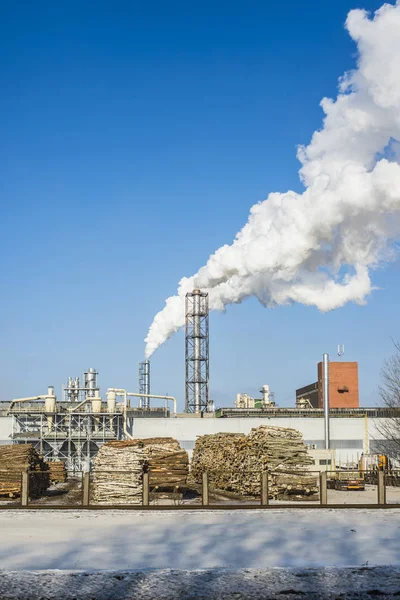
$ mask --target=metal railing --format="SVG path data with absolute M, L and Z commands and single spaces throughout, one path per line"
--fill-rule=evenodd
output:
M 151 473 L 142 472 L 138 494 L 125 503 L 110 502 L 104 503 L 97 501 L 93 494 L 93 473 L 83 472 L 70 476 L 67 483 L 50 486 L 47 491 L 34 497 L 30 496 L 31 477 L 48 477 L 48 471 L 22 471 L 19 490 L 10 498 L 0 496 L 0 509 L 94 509 L 98 510 L 113 509 L 145 510 L 194 509 L 218 510 L 296 508 L 301 509 L 328 508 L 400 508 L 400 490 L 396 490 L 398 479 L 400 482 L 400 472 L 392 473 L 381 471 L 350 472 L 340 471 L 304 471 L 298 474 L 314 475 L 317 491 L 313 490 L 309 496 L 295 502 L 290 494 L 273 497 L 270 485 L 277 473 L 266 471 L 260 472 L 259 493 L 254 497 L 246 499 L 234 498 L 228 501 L 215 500 L 217 491 L 209 473 L 203 472 L 201 482 L 196 486 L 196 496 L 185 501 L 185 489 L 177 485 L 169 496 L 171 503 L 159 503 L 156 499 L 158 487 L 151 484 Z M 357 495 L 358 502 L 353 501 L 352 491 L 342 492 L 342 482 L 357 481 L 357 477 L 363 484 L 361 490 L 368 488 L 368 502 L 363 500 L 362 495 Z M 393 500 L 387 501 L 388 490 L 399 495 Z M 110 476 L 110 486 L 117 472 L 107 471 Z M 335 484 L 340 481 L 340 486 Z

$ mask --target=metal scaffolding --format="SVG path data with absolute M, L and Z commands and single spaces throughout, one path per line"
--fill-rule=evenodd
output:
M 139 363 L 139 393 L 144 395 L 144 396 L 139 398 L 139 407 L 146 410 L 150 408 L 150 398 L 145 396 L 145 395 L 150 395 L 150 362 L 151 361 L 147 360 Z
M 47 460 L 63 460 L 66 464 L 66 468 L 70 471 L 79 471 L 89 469 L 91 461 L 96 454 L 101 445 L 110 440 L 121 439 L 123 430 L 123 414 L 119 412 L 99 412 L 69 411 L 60 406 L 53 412 L 46 411 L 45 407 L 38 405 L 34 407 L 24 407 L 12 408 L 9 413 L 13 416 L 12 443 L 32 443 L 39 453 Z
M 186 294 L 185 311 L 186 335 L 185 340 L 186 374 L 186 412 L 200 413 L 207 412 L 209 404 L 209 317 L 208 294 L 197 289 L 190 293 Z

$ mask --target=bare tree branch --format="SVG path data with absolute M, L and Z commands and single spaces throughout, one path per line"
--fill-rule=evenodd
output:
M 391 409 L 396 412 L 400 412 L 400 343 L 392 338 L 395 351 L 394 355 L 384 361 L 381 371 L 381 384 L 379 388 L 379 392 L 381 403 L 384 408 Z M 390 458 L 400 460 L 400 418 L 393 416 L 393 417 L 377 420 L 376 428 L 384 440 L 375 440 L 380 448 L 380 452 L 387 454 Z

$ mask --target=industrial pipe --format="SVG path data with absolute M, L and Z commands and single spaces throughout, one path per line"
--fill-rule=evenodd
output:
M 124 433 L 128 438 L 133 439 L 135 439 L 131 435 L 127 430 L 127 392 L 125 389 L 109 388 L 108 387 L 107 393 L 108 395 L 111 391 L 117 395 L 122 395 L 124 398 L 124 405 L 123 416 L 124 414 L 123 423 L 123 429 Z
M 92 399 L 88 397 L 86 398 L 76 406 L 71 408 L 68 408 L 67 410 L 72 413 L 79 409 L 79 408 Z
M 325 449 L 330 449 L 330 439 L 329 416 L 329 356 L 326 352 L 323 355 L 323 387 L 324 409 L 324 421 L 325 443 Z
M 177 402 L 175 397 L 163 395 L 146 394 L 140 393 L 127 393 L 127 396 L 138 397 L 146 397 L 150 398 L 163 399 L 168 401 L 172 401 L 174 406 L 173 413 L 176 417 L 177 411 Z
M 124 417 L 123 430 L 125 435 L 131 439 L 134 439 L 127 430 L 127 397 L 143 397 L 147 396 L 151 398 L 163 399 L 169 401 L 173 401 L 174 411 L 173 413 L 176 417 L 177 409 L 177 402 L 175 397 L 163 395 L 159 395 L 138 393 L 130 393 L 123 389 L 112 388 L 108 388 L 107 393 L 113 392 L 117 395 L 122 395 L 124 398 Z
M 11 409 L 14 403 L 20 403 L 30 401 L 43 400 L 47 398 L 49 396 L 47 395 L 38 395 L 38 396 L 13 399 L 11 402 L 8 410 L 12 410 Z

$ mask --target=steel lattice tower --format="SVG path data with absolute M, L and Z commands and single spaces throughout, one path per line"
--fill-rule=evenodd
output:
M 139 363 L 139 394 L 150 394 L 150 362 L 151 361 L 147 360 Z M 150 409 L 150 398 L 144 396 L 140 398 L 140 407 L 144 409 Z
M 185 312 L 186 331 L 185 344 L 186 368 L 186 412 L 201 413 L 207 411 L 209 399 L 209 315 L 208 294 L 197 289 L 190 293 L 186 293 Z

